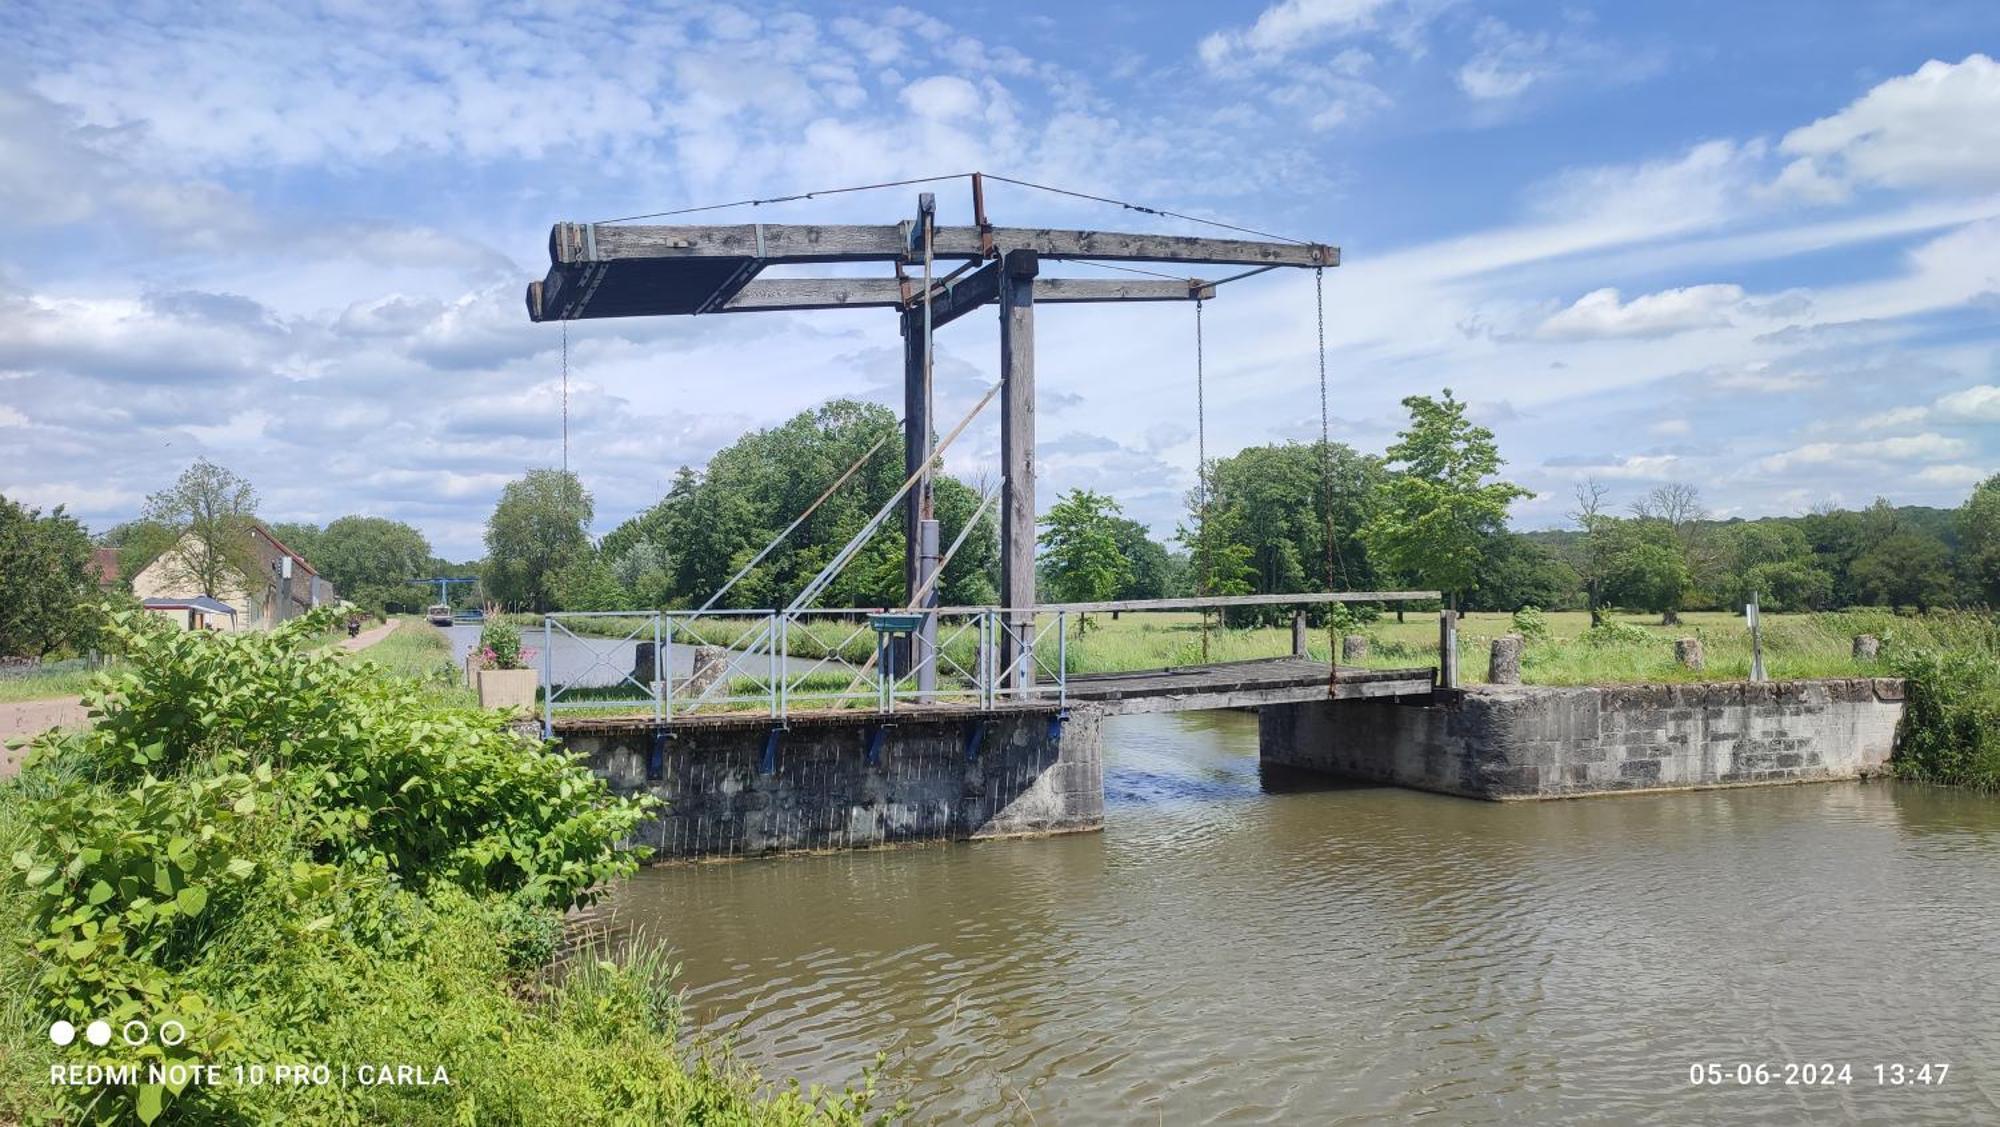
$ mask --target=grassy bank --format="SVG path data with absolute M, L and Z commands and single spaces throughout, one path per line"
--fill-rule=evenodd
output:
M 101 684 L 104 717 L 88 732 L 42 737 L 18 780 L 0 786 L 0 855 L 9 859 L 0 888 L 0 1121 L 407 1123 L 856 1123 L 871 1115 L 867 1090 L 829 1093 L 770 1086 L 684 1026 L 666 957 L 644 944 L 617 958 L 591 950 L 557 963 L 562 914 L 631 870 L 636 858 L 618 845 L 644 812 L 568 758 L 508 732 L 501 717 L 462 707 L 388 666 L 428 666 L 440 652 L 416 631 L 382 662 L 320 649 L 317 621 L 303 620 L 266 634 L 209 635 L 122 624 L 129 663 Z M 102 1083 L 64 1088 L 47 1083 L 51 1064 L 216 1064 L 226 1079 L 237 1065 L 409 1066 L 430 1083 L 404 1086 Z M 182 1022 L 188 1037 L 178 1046 L 55 1046 L 48 1031 L 54 1021 Z
M 1895 767 L 1901 777 L 2000 791 L 2000 624 L 1987 617 L 1963 615 L 1949 628 L 1936 629 L 1928 644 L 1907 647 L 1893 657 L 1897 673 L 1906 679 L 1907 704 Z
M 41 699 L 75 697 L 81 695 L 88 687 L 96 671 L 84 668 L 66 667 L 54 671 L 46 672 L 38 671 L 22 675 L 0 678 L 0 704 Z

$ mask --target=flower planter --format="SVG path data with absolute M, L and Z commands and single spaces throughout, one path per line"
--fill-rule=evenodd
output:
M 534 708 L 540 673 L 533 669 L 484 669 L 476 671 L 476 687 L 480 707 L 492 709 Z

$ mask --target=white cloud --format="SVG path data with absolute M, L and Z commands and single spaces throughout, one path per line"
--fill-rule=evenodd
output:
M 2000 422 L 2000 385 L 1978 385 L 1945 395 L 1936 402 L 1935 409 L 1940 418 L 1963 422 Z
M 1762 458 L 1754 466 L 1766 474 L 1781 474 L 1797 468 L 1824 466 L 1839 463 L 1862 465 L 1879 462 L 1938 461 L 1962 456 L 1970 451 L 1970 445 L 1964 440 L 1927 432 L 1922 434 L 1846 443 L 1812 443 Z
M 1506 100 L 1517 96 L 1548 74 L 1550 39 L 1546 34 L 1522 34 L 1495 19 L 1488 18 L 1481 22 L 1477 36 L 1480 50 L 1457 71 L 1456 79 L 1460 89 L 1475 100 Z
M 1785 183 L 1810 195 L 1835 195 L 1849 183 L 1924 190 L 1953 189 L 1988 190 L 2000 186 L 2000 63 L 1977 52 L 1954 64 L 1932 59 L 1913 73 L 1883 81 L 1839 112 L 1787 133 L 1779 149 L 1796 160 L 1785 170 Z
M 912 82 L 902 90 L 902 100 L 912 111 L 920 116 L 937 120 L 947 121 L 974 116 L 980 109 L 982 102 L 979 91 L 971 82 L 957 76 L 939 75 Z
M 1989 472 L 1975 466 L 1960 464 L 1947 464 L 1927 467 L 1915 474 L 1917 479 L 1929 484 L 1951 487 L 1962 487 L 1978 484 L 1990 476 Z
M 1929 409 L 1922 406 L 1905 406 L 1891 409 L 1862 418 L 1855 425 L 1860 430 L 1890 430 L 1920 424 L 1928 419 L 1930 413 Z
M 1686 418 L 1672 418 L 1659 421 L 1648 426 L 1649 432 L 1662 437 L 1681 437 L 1691 434 L 1693 429 L 1692 424 Z
M 1619 290 L 1608 286 L 1585 295 L 1570 306 L 1547 319 L 1537 330 L 1538 335 L 1554 338 L 1657 337 L 1690 330 L 1731 324 L 1730 313 L 1741 306 L 1745 297 L 1742 287 L 1731 284 L 1707 284 L 1674 289 L 1635 297 L 1629 302 L 1621 302 Z
M 1220 30 L 1202 39 L 1197 51 L 1202 59 L 1211 69 L 1226 70 L 1250 60 L 1278 60 L 1330 38 L 1371 27 L 1378 13 L 1388 5 L 1388 0 L 1283 0 L 1264 10 L 1250 27 Z

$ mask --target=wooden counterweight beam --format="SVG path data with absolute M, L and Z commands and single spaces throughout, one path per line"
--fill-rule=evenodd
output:
M 550 234 L 551 265 L 654 259 L 741 258 L 777 263 L 868 261 L 910 261 L 911 225 L 816 225 L 760 224 L 681 226 L 557 223 Z M 939 258 L 985 258 L 1015 250 L 1033 250 L 1044 258 L 1198 263 L 1237 266 L 1337 266 L 1339 248 L 1315 244 L 1069 229 L 997 227 L 985 232 L 974 226 L 936 227 L 932 253 Z M 984 249 L 990 236 L 992 256 Z
M 899 281 L 892 278 L 816 278 L 808 279 L 756 279 L 742 285 L 711 312 L 769 312 L 859 308 L 900 308 L 903 304 Z M 1042 278 L 1037 280 L 1036 301 L 1041 304 L 1180 301 L 1214 299 L 1216 286 L 1191 280 Z M 560 320 L 562 295 L 581 292 L 569 279 L 575 267 L 554 268 L 546 280 L 529 283 L 526 304 L 532 321 Z M 939 325 L 998 297 L 983 281 L 978 286 L 983 302 L 968 303 L 970 292 L 960 292 L 993 267 L 988 266 L 959 280 L 935 295 L 933 315 Z M 573 318 L 655 315 L 672 311 L 632 308 L 606 315 L 588 303 L 568 314 Z

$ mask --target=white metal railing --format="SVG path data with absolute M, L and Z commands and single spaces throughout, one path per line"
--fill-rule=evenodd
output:
M 866 708 L 885 713 L 916 704 L 990 708 L 1001 702 L 1053 701 L 1066 706 L 1067 612 L 1019 613 L 990 607 L 882 613 L 859 610 L 718 610 L 650 612 L 560 612 L 543 616 L 543 721 L 548 734 L 559 711 L 631 712 L 636 706 L 661 724 L 705 712 L 761 712 L 780 721 L 798 709 Z M 571 629 L 572 620 L 636 620 L 606 632 Z M 925 625 L 915 630 L 877 628 L 891 618 Z

